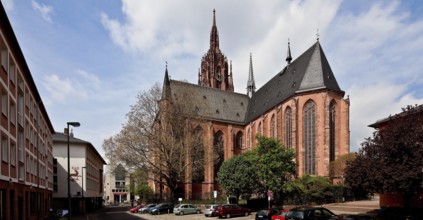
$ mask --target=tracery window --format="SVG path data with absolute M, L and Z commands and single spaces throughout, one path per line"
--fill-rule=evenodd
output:
M 258 126 L 258 132 L 261 136 L 262 134 L 262 123 L 260 122 Z
M 304 105 L 303 114 L 303 130 L 304 154 L 304 173 L 306 174 L 315 175 L 315 161 L 316 163 L 315 154 L 316 149 L 315 130 L 315 122 L 316 118 L 315 114 L 316 110 L 315 104 L 313 101 L 309 101 Z
M 236 135 L 236 141 L 235 139 L 236 145 L 235 147 L 239 149 L 242 149 L 243 147 L 242 139 L 242 135 L 243 135 L 241 131 L 239 131 Z
M 251 147 L 251 137 L 250 139 L 251 135 L 251 131 L 250 128 L 248 128 L 247 133 L 247 147 Z
M 224 159 L 224 144 L 225 146 L 224 139 L 224 135 L 222 131 L 218 131 L 214 136 L 214 142 L 213 147 L 214 153 L 214 162 L 213 160 L 214 166 L 214 180 L 217 181 L 217 174 L 220 168 L 223 163 Z
M 329 133 L 330 131 L 329 140 L 329 157 L 330 161 L 334 161 L 336 156 L 335 143 L 336 138 L 335 134 L 336 128 L 336 104 L 337 103 L 333 102 L 330 104 L 329 113 Z
M 285 111 L 284 119 L 285 135 L 285 146 L 289 148 L 293 147 L 292 146 L 292 111 L 290 107 L 288 107 Z
M 276 136 L 276 128 L 275 115 L 273 114 L 271 118 L 270 125 L 270 134 L 272 138 L 275 138 Z

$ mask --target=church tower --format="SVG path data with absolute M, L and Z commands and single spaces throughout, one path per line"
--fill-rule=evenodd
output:
M 219 47 L 219 39 L 217 27 L 216 22 L 215 10 L 213 10 L 213 23 L 210 36 L 210 47 L 207 53 L 202 57 L 201 66 L 198 75 L 198 84 L 202 86 L 214 88 L 227 91 L 234 91 L 233 81 L 232 76 L 232 64 L 228 65 L 228 61 L 225 55 L 221 51 Z

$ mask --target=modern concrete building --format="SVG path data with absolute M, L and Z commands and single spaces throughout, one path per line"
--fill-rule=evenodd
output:
M 52 205 L 53 174 L 53 165 L 52 150 L 53 144 L 52 137 L 55 132 L 25 59 L 6 13 L 0 1 L 0 111 L 0 129 L 1 147 L 0 156 L 1 160 L 0 179 L 0 219 L 41 219 L 48 214 L 49 209 Z
M 127 203 L 131 201 L 131 196 L 129 188 L 130 184 L 130 176 L 126 169 L 119 163 L 113 170 L 109 170 L 105 175 L 104 192 L 104 200 L 106 204 L 116 204 Z
M 103 167 L 107 164 L 91 143 L 74 137 L 72 132 L 70 132 L 69 140 L 70 164 L 70 177 L 71 210 L 73 214 L 88 212 L 102 207 L 103 203 Z M 67 155 L 68 143 L 68 136 L 64 133 L 55 133 L 53 139 L 53 154 L 54 160 L 53 165 L 54 169 L 53 178 L 53 208 L 58 209 L 68 209 L 68 198 L 67 177 L 68 173 L 67 166 L 68 153 Z

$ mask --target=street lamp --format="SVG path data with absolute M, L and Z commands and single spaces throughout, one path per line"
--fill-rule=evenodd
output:
M 84 169 L 86 168 L 85 166 L 81 168 L 82 174 L 82 213 L 86 214 L 85 213 L 85 207 L 84 192 Z
M 71 200 L 70 183 L 70 177 L 71 179 L 70 172 L 70 137 L 69 126 L 77 127 L 81 126 L 79 122 L 67 122 L 67 157 L 68 155 L 67 162 L 67 168 L 68 172 L 67 179 L 68 197 L 68 220 L 72 219 L 71 218 Z

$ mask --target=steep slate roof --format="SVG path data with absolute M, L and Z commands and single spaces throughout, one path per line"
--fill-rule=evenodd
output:
M 296 94 L 313 90 L 326 89 L 344 94 L 344 91 L 341 90 L 336 80 L 318 40 L 317 42 L 295 60 L 276 75 L 256 92 L 252 96 L 249 104 L 245 122 L 247 123 L 253 120 L 265 112 L 283 102 L 290 97 Z
M 248 103 L 249 99 L 247 95 L 243 94 L 225 91 L 218 89 L 201 86 L 174 80 L 170 80 L 170 88 L 172 100 L 183 103 L 188 111 L 188 114 L 196 112 L 203 117 L 215 121 L 228 122 L 236 124 L 243 124 L 247 110 Z

